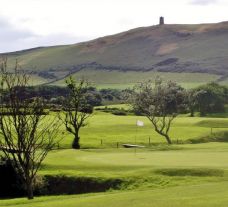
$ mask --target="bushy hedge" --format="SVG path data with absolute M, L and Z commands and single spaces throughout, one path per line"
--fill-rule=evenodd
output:
M 0 196 L 1 198 L 14 197 L 18 197 L 23 196 L 25 195 L 25 191 L 22 183 L 17 173 L 12 166 L 10 161 L 6 159 L 2 158 L 0 160 Z

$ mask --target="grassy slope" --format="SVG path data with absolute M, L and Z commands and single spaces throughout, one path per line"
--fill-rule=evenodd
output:
M 56 70 L 53 73 L 60 79 L 69 73 L 69 68 L 75 68 L 78 70 L 78 65 L 84 64 L 83 73 L 87 73 L 86 69 L 94 69 L 86 64 L 94 62 L 103 65 L 95 68 L 99 70 L 104 69 L 109 70 L 109 66 L 114 66 L 114 69 L 125 70 L 138 70 L 143 71 L 150 68 L 156 70 L 176 72 L 177 71 L 194 72 L 198 71 L 210 73 L 217 73 L 225 74 L 227 69 L 228 62 L 227 60 L 228 44 L 227 40 L 228 36 L 228 22 L 224 23 L 203 25 L 165 25 L 161 27 L 157 26 L 139 28 L 135 29 L 115 35 L 110 36 L 97 39 L 89 42 L 72 45 L 41 48 L 31 50 L 8 54 L 9 58 L 9 64 L 13 65 L 14 59 L 18 58 L 21 62 L 23 68 L 34 71 L 45 71 Z M 129 81 L 126 83 L 119 82 L 120 76 L 126 77 L 122 73 L 114 72 L 112 74 L 101 71 L 95 77 L 91 77 L 94 82 L 99 83 L 103 88 L 107 83 L 112 85 L 119 84 L 131 84 L 137 82 L 136 74 L 129 73 Z M 170 58 L 178 58 L 177 63 L 158 65 L 157 64 Z M 188 79 L 184 78 L 182 82 L 180 80 L 182 76 L 176 78 L 179 82 L 195 83 L 195 77 L 197 80 L 197 75 Z M 207 82 L 208 76 L 202 76 L 202 80 Z M 93 75 L 87 74 L 89 76 L 93 76 L 95 72 L 91 71 Z M 140 79 L 146 75 L 142 73 Z M 215 80 L 216 78 L 210 77 L 209 79 Z
M 214 183 L 198 185 L 190 186 L 179 187 L 175 187 L 159 190 L 136 191 L 132 192 L 122 192 L 114 193 L 98 194 L 94 194 L 78 196 L 70 196 L 48 197 L 38 198 L 33 201 L 28 201 L 24 199 L 19 199 L 8 201 L 3 201 L 0 206 L 6 206 L 25 207 L 29 206 L 40 207 L 61 207 L 63 206 L 72 207 L 76 206 L 81 207 L 99 207 L 103 206 L 116 207 L 129 207 L 127 206 L 136 207 L 184 207 L 182 206 L 191 207 L 201 207 L 205 206 L 210 207 L 226 207 L 228 200 L 227 196 L 228 190 L 227 191 L 228 181 L 223 183 Z
M 154 79 L 158 76 L 167 81 L 170 80 L 175 81 L 182 85 L 183 87 L 187 88 L 191 88 L 209 82 L 216 81 L 220 76 L 218 75 L 198 73 L 176 73 L 152 72 L 132 72 L 134 71 L 128 72 L 113 71 L 97 70 L 83 70 L 74 74 L 73 77 L 76 79 L 84 78 L 88 80 L 92 83 L 99 88 L 122 88 L 133 87 L 136 83 L 142 82 L 149 79 Z M 53 83 L 53 84 L 58 85 L 65 85 L 65 80 L 61 80 Z
M 228 201 L 227 197 L 228 177 L 227 151 L 228 145 L 223 143 L 208 143 L 210 144 L 188 145 L 183 145 L 181 150 L 161 151 L 139 150 L 135 156 L 133 150 L 121 149 L 123 150 L 83 150 L 79 151 L 69 150 L 63 150 L 56 152 L 52 152 L 45 161 L 45 166 L 42 170 L 42 173 L 49 174 L 55 172 L 67 174 L 72 171 L 70 174 L 85 176 L 108 177 L 114 177 L 130 179 L 134 179 L 136 185 L 131 187 L 135 190 L 124 190 L 104 193 L 81 195 L 43 197 L 37 198 L 33 201 L 28 201 L 24 199 L 2 200 L 0 206 L 12 206 L 21 207 L 32 206 L 37 207 L 66 206 L 70 207 L 77 206 L 81 207 L 94 206 L 92 207 L 107 206 L 113 207 L 120 206 L 138 206 L 154 206 L 158 207 L 185 206 L 214 206 L 225 207 Z M 200 169 L 210 173 L 210 169 L 216 169 L 225 171 L 223 176 L 218 175 L 210 176 L 172 176 L 156 174 L 157 169 L 169 170 L 174 169 L 177 174 L 182 169 L 187 169 L 190 171 Z
M 118 34 L 97 39 L 89 42 L 66 46 L 60 46 L 43 48 L 27 51 L 14 53 L 9 55 L 10 58 L 20 57 L 23 67 L 29 67 L 34 66 L 39 70 L 53 68 L 62 69 L 66 69 L 66 66 L 75 65 L 83 63 L 96 61 L 101 64 L 119 66 L 123 65 L 148 67 L 171 56 L 174 57 L 179 57 L 185 61 L 189 61 L 193 60 L 193 62 L 210 58 L 217 61 L 218 59 L 222 60 L 228 48 L 226 39 L 227 35 L 228 23 L 218 23 L 220 24 L 198 25 L 165 25 L 162 27 L 156 26 L 139 28 Z M 182 35 L 188 35 L 185 37 Z

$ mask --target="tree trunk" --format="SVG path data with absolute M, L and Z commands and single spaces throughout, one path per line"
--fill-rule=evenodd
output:
M 194 117 L 194 109 L 191 108 L 190 112 L 191 110 L 191 112 L 190 116 L 193 117 Z
M 34 198 L 33 191 L 33 182 L 31 181 L 27 181 L 26 185 L 27 191 L 27 198 L 30 200 Z
M 76 133 L 72 144 L 72 148 L 75 149 L 80 149 L 80 145 L 79 140 L 80 142 L 80 136 L 79 138 L 78 133 Z
M 172 144 L 172 142 L 169 136 L 167 135 L 165 135 L 166 140 L 168 144 Z

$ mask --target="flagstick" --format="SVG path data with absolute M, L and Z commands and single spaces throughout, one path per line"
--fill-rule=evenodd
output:
M 137 120 L 136 121 L 136 128 L 135 141 L 135 146 L 136 144 L 136 140 L 138 131 Z M 135 153 L 135 157 L 136 155 L 136 146 L 134 151 Z

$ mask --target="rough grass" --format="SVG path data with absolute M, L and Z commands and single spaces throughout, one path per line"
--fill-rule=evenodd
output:
M 201 25 L 163 25 L 163 27 L 155 26 L 138 28 L 118 34 L 101 38 L 84 43 L 65 46 L 49 47 L 36 49 L 8 54 L 9 58 L 9 62 L 13 62 L 13 58 L 21 60 L 23 68 L 37 71 L 54 69 L 58 71 L 74 67 L 81 64 L 85 65 L 88 64 L 85 68 L 89 69 L 91 63 L 97 62 L 96 69 L 104 69 L 115 68 L 121 70 L 127 70 L 129 69 L 146 71 L 148 69 L 171 71 L 190 71 L 194 72 L 202 70 L 204 72 L 223 72 L 227 69 L 223 66 L 227 65 L 227 61 L 226 57 L 228 45 L 227 41 L 227 23 L 218 23 L 220 24 Z M 177 64 L 169 64 L 158 67 L 159 63 L 163 62 L 167 62 L 170 58 L 174 58 L 178 60 Z M 163 55 L 157 55 L 162 52 Z
M 176 82 L 180 84 L 186 88 L 193 88 L 205 83 L 215 81 L 220 77 L 217 75 L 202 73 L 186 73 L 156 72 L 151 71 L 149 72 L 136 72 L 130 71 L 124 72 L 118 71 L 96 70 L 82 70 L 74 74 L 73 77 L 76 79 L 84 78 L 90 81 L 95 86 L 99 88 L 118 88 L 116 89 L 132 88 L 136 84 L 144 81 L 149 79 L 154 80 L 158 76 L 159 76 L 166 81 L 171 80 Z M 58 85 L 65 85 L 64 79 L 53 83 L 53 84 Z

